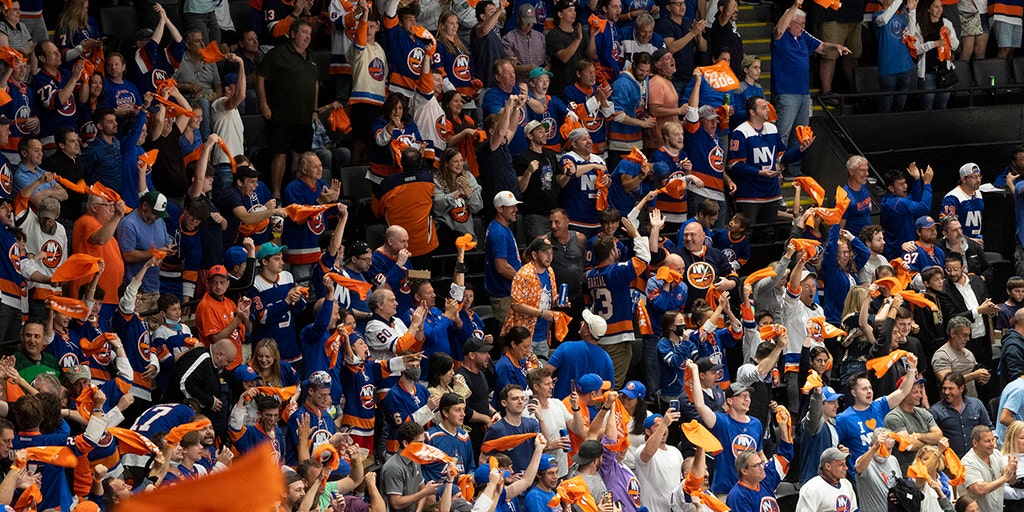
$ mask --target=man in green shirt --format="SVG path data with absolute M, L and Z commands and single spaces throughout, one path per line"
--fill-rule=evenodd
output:
M 21 334 L 21 345 L 15 353 L 15 367 L 23 379 L 30 383 L 40 374 L 47 373 L 59 379 L 60 373 L 57 359 L 51 354 L 44 352 L 45 345 L 44 338 L 44 326 L 38 318 L 30 318 L 23 326 Z

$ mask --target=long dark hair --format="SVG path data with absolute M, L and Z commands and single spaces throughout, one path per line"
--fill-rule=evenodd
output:
M 454 366 L 454 361 L 449 355 L 443 352 L 436 352 L 428 358 L 428 387 L 435 387 L 441 385 L 441 377 L 450 371 Z

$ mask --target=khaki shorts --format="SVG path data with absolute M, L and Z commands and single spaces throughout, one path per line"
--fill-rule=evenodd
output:
M 844 23 L 840 22 L 825 22 L 822 26 L 822 40 L 828 42 L 845 46 L 851 51 L 852 58 L 859 58 L 862 53 L 861 30 L 861 23 L 857 22 Z M 830 52 L 821 57 L 834 60 L 838 57 Z

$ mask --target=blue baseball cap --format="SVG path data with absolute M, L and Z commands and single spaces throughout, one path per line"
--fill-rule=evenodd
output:
M 225 252 L 224 263 L 226 267 L 234 267 L 246 262 L 248 255 L 247 251 L 243 248 L 239 246 L 232 246 Z
M 241 364 L 233 370 L 234 377 L 238 380 L 244 382 L 250 382 L 259 378 L 259 376 L 255 370 L 248 364 Z
M 832 387 L 828 386 L 822 386 L 821 390 L 823 397 L 823 402 L 828 402 L 838 400 L 846 395 L 840 393 L 836 393 Z
M 611 382 L 605 381 L 599 376 L 596 374 L 590 373 L 584 375 L 579 379 L 578 384 L 579 392 L 584 393 L 589 393 L 601 390 L 608 390 L 611 386 Z
M 630 399 L 642 399 L 646 397 L 646 387 L 640 381 L 630 381 L 626 383 L 625 387 L 620 390 L 620 394 Z
M 352 469 L 351 465 L 348 461 L 343 458 L 339 458 L 339 466 L 336 472 L 343 478 L 348 477 Z
M 932 227 L 936 225 L 936 223 L 932 217 L 926 215 L 918 218 L 915 223 L 915 229 L 917 230 L 924 229 Z
M 664 417 L 660 414 L 652 414 L 647 417 L 644 422 L 644 430 L 648 430 L 654 427 L 656 421 L 660 420 Z
M 553 456 L 549 454 L 543 454 L 539 462 L 538 469 L 539 472 L 548 470 L 553 468 L 557 468 L 558 464 L 557 459 Z

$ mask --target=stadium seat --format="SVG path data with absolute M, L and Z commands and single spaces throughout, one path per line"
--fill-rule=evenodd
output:
M 136 9 L 131 6 L 119 6 L 115 7 L 106 7 L 101 9 L 100 16 L 100 29 L 103 34 L 114 37 L 119 41 L 132 41 L 139 27 Z
M 372 198 L 372 189 L 370 181 L 365 178 L 369 167 L 365 166 L 351 166 L 340 169 L 337 177 L 341 184 L 341 197 L 347 200 L 350 204 L 349 217 L 350 225 L 364 225 L 375 221 L 371 208 Z
M 366 226 L 365 231 L 366 236 L 365 240 L 372 250 L 383 245 L 387 225 L 382 223 L 374 223 Z
M 877 66 L 858 66 L 854 72 L 854 91 L 857 93 L 865 93 L 878 92 L 880 88 L 878 79 L 879 75 Z M 873 112 L 877 103 L 877 98 L 865 98 L 859 102 L 859 111 L 863 113 Z
M 981 86 L 986 86 L 990 84 L 989 77 L 994 78 L 995 86 L 1004 86 L 1012 83 L 1010 76 L 1010 68 L 1007 60 L 993 58 L 991 59 L 975 60 L 971 62 L 971 67 L 976 85 Z
M 1013 73 L 1014 83 L 1019 84 L 1024 84 L 1024 57 L 1020 57 L 1012 60 L 1012 64 L 1011 68 Z

